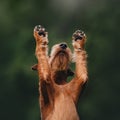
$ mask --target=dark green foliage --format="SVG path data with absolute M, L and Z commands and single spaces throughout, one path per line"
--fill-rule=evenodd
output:
M 82 0 L 75 4 L 61 3 L 63 0 L 56 2 L 53 0 L 11 0 L 1 0 L 0 3 L 0 69 L 0 120 L 39 120 L 40 116 L 38 98 L 39 95 L 38 90 L 38 80 L 37 73 L 31 70 L 31 66 L 37 62 L 34 54 L 35 48 L 35 42 L 33 36 L 33 30 L 34 26 L 40 24 L 44 26 L 49 33 L 49 42 L 50 47 L 55 44 L 63 41 L 68 43 L 71 49 L 71 37 L 73 32 L 77 29 L 82 29 L 86 33 L 87 37 L 87 42 L 86 47 L 88 54 L 88 61 L 89 81 L 85 90 L 80 99 L 78 109 L 82 120 L 120 120 L 120 97 L 119 93 L 120 89 L 120 55 L 119 51 L 120 45 L 120 35 L 119 31 L 120 21 L 120 7 L 119 9 L 120 1 L 118 0 L 98 0 L 94 1 Z M 74 64 L 70 66 L 74 69 Z M 75 2 L 76 0 L 72 0 Z

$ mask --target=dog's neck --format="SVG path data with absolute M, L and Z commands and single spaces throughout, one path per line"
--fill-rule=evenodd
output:
M 63 70 L 65 71 L 53 71 L 52 74 L 53 77 L 52 77 L 56 84 L 61 85 L 65 84 L 67 81 L 67 71 Z

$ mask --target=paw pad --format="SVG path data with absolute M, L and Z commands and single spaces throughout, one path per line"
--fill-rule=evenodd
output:
M 35 26 L 34 31 L 36 31 L 41 37 L 43 35 L 45 38 L 46 34 L 45 28 L 40 25 L 36 25 L 38 26 Z
M 74 32 L 72 37 L 75 41 L 80 40 L 81 40 L 85 37 L 85 33 L 83 31 L 79 30 L 78 30 Z

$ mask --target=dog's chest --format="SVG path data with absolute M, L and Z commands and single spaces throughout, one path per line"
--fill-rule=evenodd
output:
M 79 120 L 79 119 L 75 105 L 71 97 L 67 95 L 67 96 L 63 93 L 60 94 L 56 97 L 58 98 L 55 98 L 54 108 L 50 116 L 47 118 L 50 118 L 46 120 Z

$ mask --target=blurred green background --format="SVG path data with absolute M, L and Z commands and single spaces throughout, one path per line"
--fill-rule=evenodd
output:
M 40 120 L 39 106 L 38 99 L 38 80 L 37 73 L 32 71 L 31 68 L 32 65 L 37 62 L 34 54 L 35 48 L 35 42 L 33 36 L 33 29 L 35 25 L 41 24 L 46 28 L 49 33 L 49 42 L 50 47 L 55 44 L 64 41 L 68 43 L 71 48 L 71 37 L 73 32 L 77 29 L 81 29 L 86 32 L 87 37 L 87 41 L 86 48 L 88 55 L 88 61 L 89 81 L 87 87 L 84 92 L 79 102 L 78 108 L 81 120 L 120 120 L 120 69 L 119 71 L 120 63 L 120 55 L 119 51 L 120 41 L 120 34 L 119 30 L 120 24 L 120 0 L 0 0 L 0 120 Z

